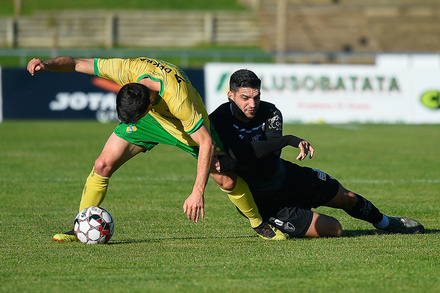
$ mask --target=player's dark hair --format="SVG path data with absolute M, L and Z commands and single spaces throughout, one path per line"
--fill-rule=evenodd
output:
M 236 71 L 231 75 L 230 79 L 230 83 L 229 83 L 231 91 L 236 92 L 241 88 L 245 87 L 255 89 L 260 89 L 261 85 L 261 81 L 255 73 L 249 70 L 245 69 L 241 69 Z
M 142 116 L 147 110 L 150 103 L 150 90 L 144 85 L 137 83 L 130 83 L 123 86 L 119 91 L 116 98 L 116 108 L 119 120 L 123 123 L 136 123 Z

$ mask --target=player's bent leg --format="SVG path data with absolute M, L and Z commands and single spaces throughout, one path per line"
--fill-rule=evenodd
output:
M 422 224 L 412 218 L 398 217 L 389 217 L 381 213 L 377 207 L 371 202 L 365 198 L 344 188 L 341 184 L 337 194 L 337 195 L 324 206 L 343 209 L 346 213 L 355 218 L 369 222 L 376 228 L 393 233 L 410 234 L 424 233 L 424 228 Z
M 340 183 L 339 188 L 337 194 L 334 196 L 335 197 L 325 204 L 325 206 L 346 210 L 350 209 L 354 207 L 358 201 L 357 195 L 343 187 Z
M 95 162 L 95 172 L 100 175 L 104 177 L 111 177 L 113 173 L 117 170 L 125 163 L 133 157 L 146 149 L 144 146 L 136 145 L 123 139 L 119 137 L 114 133 L 112 133 L 106 143 L 100 155 Z
M 324 205 L 330 207 L 342 209 L 348 214 L 352 217 L 366 221 L 373 224 L 380 222 L 383 218 L 383 214 L 377 208 L 374 204 L 365 198 L 357 194 L 346 189 L 340 184 L 338 192 L 334 198 Z
M 109 182 L 109 177 L 104 177 L 96 173 L 94 167 L 86 181 L 83 191 L 79 207 L 79 211 L 81 211 L 85 208 L 92 206 L 99 206 L 103 201 L 105 197 L 107 190 Z
M 251 192 L 246 182 L 240 177 L 231 172 L 227 173 L 215 173 L 211 172 L 211 176 L 219 185 L 222 191 L 227 193 L 229 198 L 234 205 L 249 219 L 253 228 L 259 227 L 263 221 L 261 216 L 256 205 Z M 225 189 L 226 186 L 229 188 L 232 187 L 232 189 Z M 232 185 L 230 180 L 227 179 L 232 179 L 233 183 Z M 228 185 L 224 184 L 228 181 Z
M 135 145 L 119 137 L 114 133 L 112 133 L 106 143 L 100 155 L 95 162 L 94 168 L 87 178 L 83 191 L 79 207 L 79 211 L 90 206 L 99 206 L 104 200 L 107 190 L 110 176 L 121 166 L 130 159 L 141 152 L 145 150 L 145 147 Z M 72 230 L 67 232 L 54 235 L 52 240 L 60 242 L 69 242 L 76 241 L 77 239 Z
M 90 206 L 99 206 L 104 199 L 106 194 L 109 181 L 109 177 L 104 177 L 97 174 L 93 168 L 86 181 L 83 191 L 80 203 L 79 210 L 80 211 Z M 73 230 L 63 233 L 53 235 L 53 241 L 64 242 L 73 242 L 78 240 Z
M 79 209 L 80 211 L 89 206 L 99 206 L 103 201 L 107 192 L 110 176 L 121 166 L 130 159 L 145 149 L 144 147 L 135 145 L 119 137 L 114 133 L 112 133 L 105 145 L 99 157 L 96 159 L 94 167 L 88 177 L 83 191 Z
M 216 182 L 222 191 L 226 192 L 229 190 L 233 190 L 236 186 L 237 179 L 237 175 L 236 174 L 231 172 L 221 173 L 217 172 L 214 168 L 210 170 L 210 175 L 212 179 Z
M 342 236 L 342 228 L 338 220 L 332 217 L 323 214 L 315 213 L 314 211 L 312 221 L 310 226 L 304 236 L 307 237 L 338 237 Z
M 211 176 L 218 185 L 222 191 L 227 193 L 230 200 L 241 212 L 244 216 L 248 218 L 254 231 L 262 238 L 268 240 L 286 240 L 287 236 L 276 228 L 263 221 L 248 185 L 242 178 L 231 172 L 225 173 L 219 173 L 213 169 L 211 171 Z

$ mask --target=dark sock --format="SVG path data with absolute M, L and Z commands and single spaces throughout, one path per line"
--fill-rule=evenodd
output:
M 357 195 L 358 199 L 358 201 L 354 207 L 345 211 L 346 213 L 355 218 L 363 220 L 373 224 L 380 222 L 383 218 L 383 214 L 368 200 L 359 195 Z

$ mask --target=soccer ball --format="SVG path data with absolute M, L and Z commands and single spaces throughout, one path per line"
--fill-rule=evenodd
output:
M 74 231 L 76 236 L 82 243 L 89 244 L 104 244 L 108 242 L 112 236 L 114 232 L 114 221 L 110 213 L 106 210 L 100 207 L 91 206 L 82 210 L 76 217 L 74 221 Z

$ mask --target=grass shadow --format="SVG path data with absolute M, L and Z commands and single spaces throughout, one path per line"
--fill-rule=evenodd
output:
M 394 235 L 398 233 L 390 233 L 385 231 L 379 230 L 345 230 L 342 237 L 357 237 L 375 235 Z M 436 234 L 440 233 L 440 229 L 425 229 L 425 232 L 422 234 Z
M 148 243 L 153 243 L 174 240 L 172 241 L 189 240 L 201 240 L 224 239 L 242 239 L 247 240 L 256 238 L 260 238 L 256 235 L 242 235 L 244 236 L 214 237 L 210 236 L 186 237 L 170 237 L 168 238 L 164 237 L 160 238 L 140 239 L 131 239 L 120 241 L 116 241 L 107 243 L 107 245 L 121 245 L 125 244 Z M 342 237 L 348 238 L 379 235 L 397 235 L 385 231 L 368 229 L 366 230 L 344 230 Z M 440 233 L 440 229 L 427 229 L 424 234 L 436 234 Z M 313 239 L 317 238 L 292 238 L 288 241 L 296 240 Z
M 247 239 L 258 238 L 258 236 L 249 236 L 243 235 L 245 236 L 235 236 L 223 237 L 225 236 L 219 237 L 208 237 L 204 236 L 192 237 L 170 237 L 168 238 L 164 237 L 160 238 L 142 239 L 129 239 L 129 240 L 110 242 L 106 244 L 108 245 L 116 245 L 127 244 L 140 243 L 157 242 L 173 240 L 202 240 L 223 239 Z

